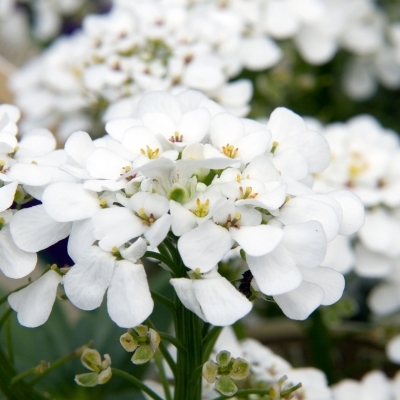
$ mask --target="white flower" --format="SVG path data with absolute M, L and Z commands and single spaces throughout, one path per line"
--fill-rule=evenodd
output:
M 252 303 L 243 295 L 237 291 L 235 287 L 231 284 L 214 269 L 206 274 L 200 274 L 199 270 L 191 274 L 191 279 L 185 278 L 175 278 L 170 280 L 179 298 L 186 308 L 193 312 L 205 321 L 217 326 L 222 326 L 231 325 L 239 319 L 246 315 L 252 308 Z
M 126 260 L 117 260 L 109 253 L 104 252 L 98 246 L 93 246 L 83 254 L 75 265 L 69 271 L 64 278 L 64 285 L 66 294 L 71 302 L 76 306 L 84 310 L 92 310 L 99 307 L 102 302 L 104 294 L 107 290 L 107 308 L 111 319 L 119 326 L 127 328 L 139 325 L 150 315 L 153 309 L 153 301 L 151 297 L 143 265 Z
M 361 400 L 365 400 L 375 398 L 385 400 L 392 400 L 394 393 L 389 380 L 383 372 L 379 371 L 371 371 L 364 376 L 360 382 L 349 379 L 345 379 L 332 387 L 333 395 L 334 400 L 350 400 L 356 398 Z
M 58 285 L 62 280 L 62 276 L 51 269 L 31 284 L 19 291 L 11 294 L 8 298 L 8 301 L 10 305 L 17 313 L 18 320 L 21 325 L 28 327 L 36 327 L 41 325 L 46 322 L 51 312 L 55 300 Z

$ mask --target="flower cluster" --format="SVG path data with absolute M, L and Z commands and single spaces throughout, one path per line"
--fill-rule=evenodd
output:
M 351 379 L 345 379 L 332 386 L 333 398 L 335 400 L 347 400 L 356 399 L 365 400 L 373 398 L 384 400 L 396 400 L 400 398 L 400 375 L 398 372 L 393 379 L 389 380 L 387 376 L 381 371 L 376 370 L 366 373 L 360 381 L 358 381 Z
M 319 126 L 331 148 L 332 156 L 332 161 L 329 167 L 321 174 L 315 176 L 314 190 L 322 193 L 333 189 L 348 188 L 358 195 L 366 208 L 365 226 L 358 232 L 353 251 L 351 245 L 350 238 L 336 238 L 328 247 L 328 254 L 324 264 L 344 273 L 354 267 L 356 273 L 361 276 L 378 278 L 387 277 L 390 283 L 384 284 L 391 286 L 396 285 L 396 277 L 399 264 L 400 246 L 397 238 L 400 233 L 400 157 L 400 145 L 398 137 L 395 132 L 382 128 L 374 118 L 366 115 L 353 118 L 346 123 L 337 123 L 329 125 L 324 128 Z M 385 314 L 393 312 L 394 300 L 388 302 L 390 295 L 386 293 L 388 289 L 381 289 L 377 287 L 372 294 L 370 303 L 374 312 Z M 340 257 L 334 256 L 341 253 Z
M 283 358 L 275 354 L 266 346 L 254 339 L 245 339 L 239 342 L 230 328 L 224 328 L 213 350 L 216 354 L 223 349 L 228 349 L 237 357 L 241 357 L 249 363 L 250 368 L 250 372 L 246 380 L 241 386 L 241 388 L 254 388 L 270 390 L 270 395 L 274 392 L 274 399 L 291 398 L 283 394 L 301 382 L 301 387 L 296 390 L 292 395 L 294 399 L 307 399 L 332 400 L 332 392 L 328 385 L 325 374 L 321 371 L 315 368 L 294 368 Z M 203 400 L 215 398 L 215 390 L 210 388 L 203 380 Z M 253 399 L 263 398 L 263 396 L 252 395 Z
M 231 79 L 237 77 L 243 69 L 258 71 L 265 70 L 277 64 L 284 54 L 276 40 L 291 39 L 304 59 L 310 64 L 323 64 L 330 60 L 340 47 L 356 54 L 371 54 L 381 48 L 383 30 L 381 22 L 382 14 L 370 0 L 335 1 L 311 0 L 300 3 L 294 0 L 182 1 L 159 0 L 143 1 L 131 1 L 115 0 L 112 10 L 108 15 L 88 15 L 84 20 L 82 30 L 69 37 L 60 38 L 38 58 L 33 60 L 15 74 L 11 83 L 18 105 L 25 115 L 23 131 L 39 126 L 58 126 L 57 136 L 63 141 L 76 129 L 89 129 L 100 115 L 105 120 L 132 115 L 143 92 L 154 90 L 181 90 L 186 87 L 201 90 L 238 116 L 248 114 L 252 90 L 250 81 L 242 79 L 232 83 Z M 390 70 L 397 68 L 390 64 Z
M 333 303 L 339 299 L 345 286 L 343 276 L 335 270 L 319 266 L 325 255 L 327 244 L 339 235 L 351 235 L 364 223 L 364 207 L 356 195 L 347 190 L 335 190 L 324 195 L 314 193 L 310 188 L 311 174 L 323 171 L 329 163 L 330 155 L 327 141 L 318 133 L 309 129 L 301 117 L 281 107 L 272 113 L 267 125 L 234 116 L 199 92 L 187 91 L 174 96 L 166 92 L 150 92 L 139 102 L 135 118 L 115 119 L 106 124 L 107 136 L 93 141 L 86 132 L 77 131 L 66 141 L 65 149 L 52 151 L 47 157 L 59 163 L 59 175 L 53 174 L 50 181 L 28 191 L 43 204 L 19 210 L 10 222 L 11 235 L 18 247 L 27 252 L 38 251 L 69 235 L 68 251 L 75 264 L 62 278 L 66 295 L 73 304 L 84 310 L 92 310 L 100 305 L 106 290 L 108 311 L 112 320 L 122 327 L 136 327 L 152 313 L 153 303 L 144 268 L 139 260 L 147 250 L 155 251 L 164 242 L 174 245 L 188 271 L 179 274 L 166 259 L 164 267 L 172 272 L 171 283 L 183 304 L 205 321 L 221 326 L 231 324 L 251 311 L 252 303 L 218 272 L 218 264 L 232 248 L 239 247 L 252 275 L 250 292 L 260 297 L 272 296 L 288 317 L 304 320 L 316 307 Z M 38 306 L 41 300 L 50 304 L 61 277 L 52 269 L 29 286 L 11 295 L 9 301 L 23 325 L 35 326 L 46 321 L 51 307 Z

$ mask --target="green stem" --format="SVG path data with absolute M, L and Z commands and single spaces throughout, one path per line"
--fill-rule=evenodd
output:
M 171 370 L 174 376 L 176 376 L 177 372 L 177 365 L 176 363 L 170 354 L 168 350 L 165 345 L 161 342 L 159 345 L 159 349 L 163 355 Z
M 164 357 L 175 377 L 176 373 L 176 363 L 173 359 L 163 342 L 160 342 L 159 347 L 159 349 Z M 146 324 L 151 328 L 155 330 L 159 333 L 159 334 L 162 339 L 162 335 L 168 335 L 161 332 L 158 332 L 157 329 L 154 324 L 149 317 L 146 321 Z
M 0 305 L 7 301 L 8 298 L 11 294 L 21 290 L 29 285 L 29 283 L 24 285 L 23 285 L 12 291 L 6 295 L 0 298 Z
M 176 331 L 177 339 L 183 344 L 185 351 L 177 348 L 177 373 L 175 376 L 175 400 L 201 400 L 201 369 L 198 368 L 202 365 L 202 325 L 203 323 L 199 317 L 184 307 L 176 295 L 177 322 Z
M 322 312 L 318 309 L 314 311 L 309 319 L 311 323 L 310 327 L 307 329 L 309 346 L 311 351 L 312 361 L 313 361 L 312 365 L 325 372 L 328 382 L 332 383 L 334 381 L 333 352 L 333 346 L 330 332 L 323 319 Z
M 163 364 L 163 360 L 161 352 L 157 350 L 154 356 L 155 363 L 159 372 L 159 376 L 163 387 L 166 398 L 166 400 L 172 400 L 169 383 L 165 373 L 164 365 Z
M 118 376 L 123 378 L 131 383 L 140 390 L 144 392 L 154 400 L 163 400 L 163 399 L 147 386 L 144 384 L 137 378 L 129 374 L 124 371 L 114 368 L 112 368 L 112 373 L 114 376 Z
M 156 301 L 163 305 L 167 308 L 175 315 L 176 315 L 174 303 L 166 297 L 155 292 L 151 291 L 152 296 L 154 299 Z
M 14 366 L 14 355 L 12 343 L 11 323 L 10 319 L 8 318 L 7 317 L 6 324 L 6 343 L 9 361 L 10 361 L 10 364 Z
M 31 380 L 30 380 L 29 384 L 33 386 L 34 385 L 46 376 L 51 372 L 58 368 L 62 365 L 74 359 L 79 358 L 80 358 L 84 349 L 90 347 L 90 345 L 94 342 L 90 341 L 85 345 L 78 348 L 72 352 L 62 357 L 51 363 L 49 367 L 47 368 L 42 372 L 38 374 L 39 375 Z
M 7 321 L 8 317 L 12 314 L 12 310 L 10 307 L 3 315 L 0 319 L 0 331 L 1 329 L 6 321 Z
M 174 270 L 176 267 L 174 263 L 169 259 L 165 256 L 159 253 L 154 252 L 150 251 L 146 251 L 146 252 L 143 257 L 152 258 L 153 258 L 165 264 L 171 271 L 174 275 Z
M 204 350 L 203 353 L 203 362 L 209 361 L 208 360 L 216 342 L 218 338 L 218 337 L 222 330 L 222 327 L 214 326 L 215 327 L 211 328 L 206 336 L 203 341 Z
M 158 332 L 161 338 L 162 339 L 167 341 L 176 347 L 176 348 L 181 350 L 182 351 L 186 352 L 186 350 L 183 346 L 177 339 L 170 335 L 166 333 L 162 332 Z
M 38 367 L 36 366 L 29 368 L 29 369 L 18 374 L 13 377 L 10 382 L 10 386 L 14 385 L 16 383 L 21 380 L 30 375 L 36 374 L 37 372 L 36 368 Z

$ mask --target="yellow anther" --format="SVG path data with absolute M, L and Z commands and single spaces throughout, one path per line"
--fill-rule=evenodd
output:
M 236 179 L 239 184 L 241 181 L 241 175 L 239 174 L 237 174 Z
M 140 149 L 141 154 L 145 155 L 146 156 L 150 159 L 154 159 L 158 158 L 159 152 L 159 148 L 154 149 L 156 150 L 151 149 L 147 144 L 146 146 L 146 150 L 142 149 Z
M 117 246 L 113 246 L 111 250 L 111 251 L 113 254 L 118 252 L 119 251 Z
M 236 158 L 238 153 L 239 149 L 234 147 L 234 145 L 230 145 L 229 142 L 227 145 L 222 147 L 222 150 L 223 154 L 230 158 Z
M 241 199 L 254 198 L 259 194 L 257 193 L 252 193 L 252 187 L 246 187 L 245 191 L 244 189 L 243 191 L 243 187 L 240 187 L 240 193 Z
M 241 219 L 241 214 L 239 213 L 235 213 L 235 218 L 233 219 L 237 221 Z
M 5 224 L 5 219 L 2 217 L 0 217 L 0 231 L 1 229 Z
M 275 141 L 272 143 L 271 153 L 274 153 L 276 149 L 279 145 L 279 142 Z
M 4 160 L 0 160 L 0 172 L 4 170 L 3 169 L 5 165 L 5 161 Z
M 105 208 L 107 208 L 107 200 L 104 198 L 102 198 L 102 200 L 101 198 L 99 202 L 100 206 L 100 207 Z
M 132 169 L 131 168 L 130 166 L 126 166 L 122 168 L 126 171 L 124 172 L 128 172 Z
M 31 160 L 31 164 L 36 165 L 37 165 L 37 162 L 33 160 L 32 162 Z
M 206 216 L 208 214 L 209 210 L 209 206 L 210 202 L 208 198 L 204 203 L 201 203 L 201 201 L 198 197 L 196 200 L 196 204 L 197 206 L 195 210 L 193 210 L 193 212 L 197 217 L 202 218 Z

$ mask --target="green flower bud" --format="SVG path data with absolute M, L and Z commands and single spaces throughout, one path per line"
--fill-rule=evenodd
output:
M 218 365 L 214 361 L 210 360 L 203 365 L 202 374 L 205 380 L 210 383 L 214 383 L 216 379 L 218 372 Z
M 249 373 L 250 369 L 249 363 L 245 360 L 241 358 L 236 358 L 231 357 L 231 353 L 227 351 L 222 351 L 217 354 L 216 359 L 217 363 L 211 360 L 204 364 L 202 372 L 204 378 L 210 383 L 216 382 L 215 387 L 220 393 L 227 396 L 231 396 L 235 394 L 237 390 L 237 387 L 231 379 L 240 380 L 246 378 Z
M 154 355 L 159 345 L 161 339 L 159 334 L 154 330 L 144 325 L 139 325 L 132 330 L 131 329 L 120 337 L 120 342 L 126 351 L 131 352 L 135 352 L 130 360 L 135 364 L 143 364 L 150 360 Z
M 231 353 L 227 351 L 222 351 L 216 356 L 216 360 L 220 367 L 223 367 L 228 366 L 231 360 Z
M 123 348 L 128 352 L 133 352 L 138 346 L 138 344 L 134 337 L 128 332 L 127 332 L 120 337 L 120 342 Z
M 93 387 L 97 385 L 98 383 L 98 376 L 99 376 L 96 372 L 92 372 L 90 373 L 86 373 L 78 375 L 75 376 L 75 381 L 78 385 L 86 387 Z
M 88 369 L 92 371 L 99 372 L 101 371 L 101 357 L 98 351 L 94 349 L 90 349 L 88 348 L 83 351 L 81 358 L 81 360 L 82 364 Z
M 109 365 L 106 369 L 101 372 L 98 376 L 98 384 L 103 384 L 107 382 L 111 379 L 112 375 L 111 367 Z
M 217 382 L 215 386 L 216 390 L 217 390 L 222 394 L 227 396 L 231 396 L 235 394 L 236 393 L 238 389 L 237 387 L 231 379 L 227 376 L 221 376 L 221 377 Z
M 147 362 L 153 357 L 154 353 L 150 345 L 142 345 L 136 350 L 131 359 L 132 363 L 136 364 L 137 365 L 143 364 Z
M 91 387 L 108 382 L 112 376 L 112 372 L 110 367 L 111 363 L 111 359 L 108 354 L 104 355 L 104 359 L 102 362 L 100 355 L 98 351 L 94 349 L 85 348 L 82 353 L 81 358 L 81 362 L 85 367 L 93 372 L 81 374 L 75 376 L 75 382 L 80 385 L 87 387 Z
M 236 380 L 240 380 L 245 379 L 248 375 L 250 371 L 250 367 L 249 363 L 245 360 L 241 358 L 236 358 L 234 362 L 233 363 L 231 372 L 229 374 L 230 377 Z

